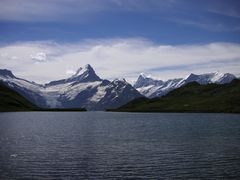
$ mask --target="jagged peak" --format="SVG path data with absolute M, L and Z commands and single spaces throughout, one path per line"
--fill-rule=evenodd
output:
M 96 72 L 94 70 L 90 64 L 86 64 L 82 69 L 82 71 L 91 71 Z
M 221 76 L 229 76 L 227 75 L 232 76 L 236 76 L 234 74 L 221 72 L 218 70 L 219 71 L 216 71 L 212 74 L 216 75 Z
M 15 77 L 12 72 L 13 71 L 11 71 L 7 69 L 0 69 L 0 75 L 6 77 L 16 78 Z
M 187 75 L 185 79 L 189 79 L 188 78 L 197 76 L 197 74 L 191 73 L 188 75 Z
M 44 85 L 48 86 L 55 85 L 66 83 L 73 82 L 74 84 L 79 83 L 91 82 L 98 81 L 102 81 L 102 79 L 96 75 L 95 71 L 94 70 L 91 66 L 92 65 L 87 64 L 83 67 L 80 67 L 76 72 L 74 75 L 69 78 L 55 81 L 53 81 L 47 84 Z
M 153 80 L 152 76 L 150 75 L 146 75 L 146 74 L 142 72 L 142 74 L 141 72 L 138 78 L 139 79 L 152 79 Z
M 84 67 L 84 68 L 89 69 L 89 68 L 93 69 L 91 65 L 90 64 L 86 64 Z
M 91 66 L 90 64 L 86 64 L 84 67 L 80 67 L 72 77 L 76 77 L 81 75 L 85 73 L 95 73 L 95 72 Z
M 80 72 L 81 72 L 83 68 L 81 67 L 79 68 L 78 69 L 73 76 L 78 76 Z
M 110 83 L 115 85 L 118 86 L 125 86 L 129 84 L 124 78 L 117 78 L 115 79 Z
M 142 72 L 141 74 L 140 72 L 139 78 L 144 78 L 144 79 L 148 77 Z
M 65 81 L 74 81 L 72 80 L 80 82 L 95 81 L 99 81 L 101 80 L 96 74 L 94 70 L 91 66 L 90 64 L 86 64 L 84 67 L 80 67 L 73 76 L 72 76 L 68 79 Z
M 115 82 L 123 82 L 127 83 L 126 79 L 124 78 L 116 78 L 112 81 Z
M 156 78 L 154 78 L 150 75 L 145 75 L 144 73 L 140 73 L 140 74 L 137 80 L 134 84 L 133 86 L 136 88 L 147 86 L 152 85 L 159 85 L 163 83 L 163 81 Z

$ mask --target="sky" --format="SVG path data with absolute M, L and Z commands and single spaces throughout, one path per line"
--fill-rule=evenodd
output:
M 186 77 L 189 73 L 227 72 L 240 75 L 240 1 L 236 0 L 121 0 L 23 0 L 0 0 L 0 69 L 10 69 L 16 76 L 40 83 L 44 83 L 58 79 L 66 78 L 74 74 L 78 68 L 87 64 L 92 65 L 98 75 L 105 79 L 124 78 L 133 83 L 141 72 L 156 78 L 165 80 L 177 77 Z

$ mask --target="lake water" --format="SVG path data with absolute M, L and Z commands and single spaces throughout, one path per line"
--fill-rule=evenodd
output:
M 240 177 L 240 115 L 236 114 L 229 114 L 161 113 L 121 113 L 99 112 L 22 112 L 20 113 L 0 113 L 0 179 L 91 179 L 170 179 L 179 178 L 183 179 L 192 178 L 221 179 L 235 178 Z

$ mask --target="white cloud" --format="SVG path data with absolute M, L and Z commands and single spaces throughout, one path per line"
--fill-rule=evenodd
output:
M 5 56 L 0 57 L 1 68 L 6 68 L 11 70 L 18 76 L 39 82 L 46 82 L 67 77 L 71 75 L 81 66 L 87 64 L 91 64 L 100 77 L 109 79 L 120 78 L 125 78 L 130 82 L 134 81 L 141 72 L 163 79 L 178 77 L 183 77 L 191 73 L 201 73 L 217 71 L 235 73 L 239 73 L 240 65 L 240 44 L 232 43 L 216 43 L 204 44 L 182 45 L 166 45 L 156 44 L 145 39 L 111 39 L 107 40 L 89 40 L 70 44 L 64 43 L 60 44 L 55 42 L 23 42 L 0 47 L 0 54 Z M 44 61 L 44 63 L 36 63 L 31 58 L 34 53 L 39 61 Z
M 43 62 L 47 60 L 47 56 L 46 53 L 42 52 L 38 52 L 38 53 L 34 55 L 30 55 L 30 56 L 33 61 L 39 62 Z

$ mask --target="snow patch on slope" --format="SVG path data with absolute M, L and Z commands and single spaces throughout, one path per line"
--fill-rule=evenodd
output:
M 223 73 L 216 72 L 214 73 L 209 73 L 197 75 L 192 73 L 188 76 L 185 78 L 172 79 L 165 81 L 149 78 L 142 74 L 138 77 L 138 79 L 134 85 L 135 88 L 143 95 L 150 98 L 159 97 L 160 97 L 166 94 L 172 90 L 180 87 L 185 84 L 192 82 L 197 82 L 201 84 L 217 83 L 220 84 L 230 83 L 232 80 L 236 78 L 233 74 L 227 73 L 223 74 Z

